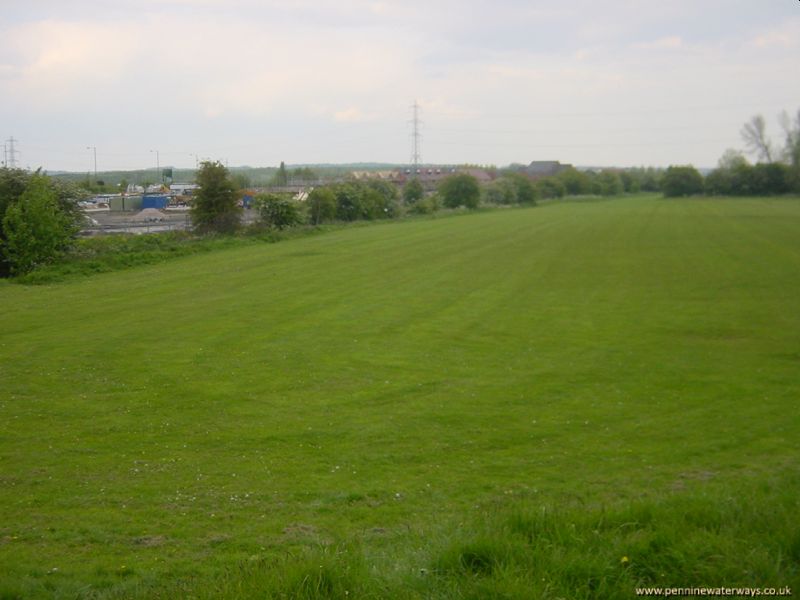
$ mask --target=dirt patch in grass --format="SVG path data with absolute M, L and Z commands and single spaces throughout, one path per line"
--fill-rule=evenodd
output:
M 146 536 L 138 537 L 133 539 L 132 544 L 136 546 L 147 547 L 159 547 L 163 545 L 167 542 L 167 538 L 165 536 L 158 535 L 154 536 Z

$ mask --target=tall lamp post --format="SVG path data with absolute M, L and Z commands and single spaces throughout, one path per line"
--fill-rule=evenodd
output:
M 94 162 L 94 175 L 95 185 L 97 182 L 97 159 L 96 146 L 87 146 L 86 149 L 88 149 L 93 150 Z
M 160 168 L 160 158 L 159 151 L 157 150 L 152 150 L 151 148 L 150 152 L 156 154 L 157 170 L 157 180 L 161 177 Z M 163 183 L 163 178 L 162 180 L 162 185 Z

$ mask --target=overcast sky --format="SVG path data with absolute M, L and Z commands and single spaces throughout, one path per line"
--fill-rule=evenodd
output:
M 280 163 L 409 162 L 411 154 L 411 106 L 416 98 L 421 108 L 423 162 L 505 164 L 535 160 L 559 160 L 579 165 L 618 166 L 686 164 L 713 167 L 726 148 L 743 148 L 738 131 L 753 114 L 762 113 L 778 139 L 777 113 L 800 109 L 800 2 L 796 0 L 547 0 L 402 0 L 294 0 L 2 0 L 0 7 L 0 136 L 16 138 L 20 166 L 83 171 L 92 168 L 92 146 L 97 148 L 98 170 L 155 166 L 157 149 L 161 165 L 193 166 L 196 157 L 227 160 L 230 165 L 268 166 Z

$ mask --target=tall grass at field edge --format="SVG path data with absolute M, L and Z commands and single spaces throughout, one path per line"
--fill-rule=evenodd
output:
M 12 280 L 17 283 L 32 285 L 60 282 L 70 278 L 122 270 L 139 266 L 156 264 L 174 258 L 224 249 L 241 247 L 261 243 L 273 243 L 284 240 L 314 235 L 330 230 L 330 226 L 306 226 L 287 230 L 277 230 L 253 228 L 236 235 L 198 235 L 188 232 L 169 232 L 144 235 L 107 235 L 82 239 L 57 263 L 46 265 Z
M 800 474 L 788 471 L 780 476 L 733 485 L 719 485 L 586 510 L 580 506 L 539 505 L 530 498 L 499 503 L 496 507 L 480 510 L 446 529 L 429 533 L 423 550 L 413 532 L 397 540 L 390 555 L 376 553 L 357 540 L 341 540 L 279 555 L 256 556 L 221 575 L 177 581 L 165 587 L 140 587 L 107 596 L 90 594 L 80 598 L 184 598 L 197 600 L 259 598 L 290 599 L 438 599 L 531 598 L 612 599 L 633 597 L 636 587 L 795 587 L 800 586 Z M 6 594 L 5 599 L 25 597 Z

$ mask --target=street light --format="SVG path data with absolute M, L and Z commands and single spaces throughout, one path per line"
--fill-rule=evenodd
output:
M 160 176 L 160 158 L 159 151 L 157 150 L 152 150 L 151 148 L 150 152 L 156 154 L 157 168 L 157 180 Z M 162 179 L 162 183 L 163 185 L 163 181 Z
M 95 185 L 97 182 L 97 161 L 96 146 L 87 146 L 86 149 L 89 149 L 93 150 L 94 160 L 94 175 Z

